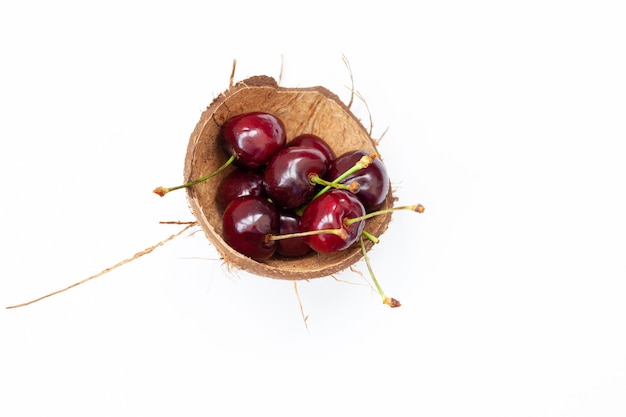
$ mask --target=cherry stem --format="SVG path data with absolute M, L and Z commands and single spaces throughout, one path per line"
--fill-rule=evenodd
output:
M 378 158 L 378 155 L 374 153 L 368 155 L 364 155 L 353 167 L 349 169 L 337 178 L 327 185 L 314 196 L 311 200 L 314 200 L 330 190 L 333 186 L 338 184 L 347 177 L 353 173 L 362 169 L 367 168 L 371 164 L 374 159 Z
M 365 230 L 363 230 L 362 233 L 362 235 L 366 237 L 368 239 L 375 244 L 379 243 L 380 239 L 375 236 Z
M 267 242 L 272 241 L 304 237 L 322 234 L 334 234 L 343 238 L 347 238 L 347 234 L 346 230 L 342 228 L 336 229 L 328 229 L 316 230 L 301 232 L 294 233 L 282 235 L 276 235 L 268 234 L 265 239 Z
M 399 301 L 393 298 L 387 297 L 381 287 L 376 278 L 372 267 L 370 261 L 367 251 L 365 247 L 364 241 L 362 236 L 359 237 L 360 242 L 361 250 L 369 272 L 370 276 L 378 291 L 382 298 L 384 304 L 388 305 L 393 308 L 400 307 L 401 305 Z
M 341 189 L 349 191 L 354 194 L 358 192 L 359 188 L 359 184 L 355 181 L 351 182 L 350 184 L 346 184 L 336 183 L 329 181 L 325 180 L 317 175 L 312 175 L 308 178 L 312 183 L 325 186 L 331 188 Z
M 173 187 L 168 188 L 162 187 L 157 187 L 153 192 L 158 195 L 162 197 L 169 192 L 175 190 L 192 186 L 205 181 L 219 174 L 230 165 L 236 159 L 236 155 L 231 155 L 231 157 L 220 167 L 212 173 L 193 181 L 180 185 Z
M 376 216 L 388 213 L 395 211 L 406 210 L 413 211 L 419 213 L 423 213 L 425 209 L 423 205 L 419 204 L 411 205 L 394 207 L 387 209 L 380 210 L 369 213 L 365 215 L 353 218 L 348 218 L 344 219 L 344 225 L 348 226 L 352 224 L 360 221 L 369 219 Z

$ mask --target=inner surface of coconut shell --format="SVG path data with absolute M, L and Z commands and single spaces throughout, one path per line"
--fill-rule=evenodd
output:
M 255 111 L 267 112 L 279 117 L 285 125 L 288 142 L 298 135 L 306 133 L 320 136 L 330 145 L 338 156 L 346 152 L 359 149 L 378 154 L 374 142 L 360 122 L 335 94 L 322 87 L 300 88 L 281 88 L 272 77 L 258 76 L 239 82 L 217 97 L 203 113 L 190 138 L 184 167 L 184 181 L 188 182 L 215 171 L 228 159 L 217 140 L 220 127 L 227 119 L 240 114 Z M 221 213 L 217 206 L 215 196 L 220 179 L 235 168 L 231 166 L 218 176 L 187 189 L 188 199 L 193 213 L 209 240 L 217 249 L 228 264 L 257 275 L 290 280 L 315 278 L 328 276 L 348 268 L 363 257 L 358 243 L 343 251 L 331 254 L 311 253 L 307 256 L 294 258 L 276 257 L 260 262 L 243 255 L 231 248 L 222 238 L 222 222 Z M 385 231 L 391 219 L 391 214 L 385 214 L 366 221 L 366 231 L 378 237 Z M 382 209 L 394 206 L 391 188 Z M 369 251 L 374 244 L 366 238 L 366 247 Z

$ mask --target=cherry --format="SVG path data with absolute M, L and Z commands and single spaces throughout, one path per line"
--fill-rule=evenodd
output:
M 304 210 L 300 222 L 300 228 L 303 232 L 308 231 L 331 229 L 341 229 L 346 232 L 343 236 L 336 233 L 318 234 L 304 237 L 305 242 L 314 250 L 321 253 L 330 253 L 340 251 L 349 247 L 358 239 L 362 232 L 365 224 L 363 220 L 357 221 L 350 224 L 345 223 L 348 219 L 364 216 L 366 212 L 364 206 L 357 197 L 347 191 L 334 189 L 327 192 L 311 202 Z
M 235 156 L 235 162 L 240 165 L 244 165 L 251 168 L 257 168 L 262 166 L 279 150 L 286 144 L 286 136 L 284 124 L 280 119 L 273 115 L 261 112 L 251 112 L 235 116 L 229 119 L 222 125 L 218 138 L 222 147 L 228 156 Z
M 277 240 L 277 253 L 286 257 L 294 257 L 303 256 L 311 252 L 311 248 L 306 244 L 303 238 L 294 237 L 289 239 Z M 301 218 L 291 211 L 282 210 L 280 213 L 280 229 L 279 231 L 280 235 L 286 235 L 300 232 L 299 222 Z
M 219 208 L 223 211 L 230 202 L 236 198 L 249 195 L 260 196 L 264 196 L 263 175 L 259 171 L 242 167 L 238 167 L 223 178 L 218 186 L 215 198 Z
M 301 134 L 290 141 L 286 146 L 304 146 L 313 147 L 321 151 L 326 157 L 328 161 L 332 162 L 336 157 L 335 153 L 332 149 L 328 143 L 318 136 L 311 134 Z
M 234 249 L 247 256 L 260 261 L 270 258 L 276 250 L 277 242 L 266 239 L 268 235 L 279 233 L 279 215 L 277 209 L 264 198 L 256 196 L 244 196 L 231 201 L 224 211 L 222 220 L 224 240 Z
M 357 196 L 361 201 L 368 212 L 378 209 L 385 200 L 389 191 L 390 181 L 385 166 L 379 158 L 375 158 L 367 167 L 359 170 L 351 174 L 340 182 L 344 184 L 355 182 L 359 185 Z M 354 166 L 363 156 L 368 155 L 367 151 L 359 150 L 343 153 L 332 162 L 327 172 L 325 178 L 333 181 L 346 171 Z
M 165 187 L 159 186 L 152 191 L 161 197 L 170 192 L 175 190 L 189 187 L 214 177 L 233 163 L 251 168 L 258 168 L 262 166 L 279 150 L 286 144 L 286 136 L 284 124 L 280 119 L 273 115 L 261 112 L 251 112 L 238 115 L 229 119 L 222 125 L 218 135 L 218 142 L 230 158 L 220 167 L 216 171 L 184 184 L 172 187 Z
M 315 190 L 314 178 L 318 178 L 324 175 L 330 162 L 323 153 L 315 148 L 303 146 L 299 147 L 286 147 L 282 149 L 271 158 L 264 170 L 264 183 L 266 192 L 272 201 L 280 208 L 289 209 L 299 207 L 309 202 L 313 195 Z

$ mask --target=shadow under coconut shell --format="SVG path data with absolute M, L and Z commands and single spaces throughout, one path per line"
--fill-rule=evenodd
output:
M 299 88 L 281 88 L 273 78 L 265 76 L 255 76 L 239 82 L 217 97 L 203 113 L 190 138 L 185 161 L 184 181 L 189 182 L 219 168 L 228 158 L 220 146 L 217 139 L 221 125 L 231 117 L 247 112 L 258 111 L 272 113 L 284 122 L 288 141 L 301 134 L 308 133 L 321 137 L 331 146 L 337 155 L 359 149 L 378 154 L 375 144 L 363 126 L 346 105 L 334 94 L 323 87 Z M 257 275 L 274 278 L 292 280 L 309 279 L 329 276 L 350 267 L 362 258 L 361 247 L 357 244 L 341 252 L 329 254 L 312 253 L 304 257 L 292 258 L 275 257 L 262 262 L 254 260 L 232 249 L 222 238 L 222 217 L 215 198 L 217 189 L 215 181 L 235 168 L 230 167 L 218 177 L 187 188 L 187 196 L 193 213 L 208 239 L 216 247 L 227 264 Z M 368 220 L 364 229 L 378 238 L 386 229 L 391 219 L 391 212 Z M 381 209 L 392 208 L 394 201 L 391 188 Z M 368 252 L 374 244 L 367 239 L 365 243 Z

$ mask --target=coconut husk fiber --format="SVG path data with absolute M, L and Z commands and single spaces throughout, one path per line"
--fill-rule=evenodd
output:
M 330 145 L 338 156 L 345 152 L 359 149 L 378 154 L 375 143 L 361 123 L 344 103 L 334 94 L 324 87 L 298 88 L 281 88 L 273 78 L 265 76 L 257 76 L 240 81 L 218 96 L 202 114 L 189 140 L 184 169 L 184 181 L 189 182 L 214 171 L 229 159 L 218 143 L 217 137 L 221 125 L 228 119 L 239 114 L 255 111 L 271 113 L 280 118 L 285 125 L 288 142 L 299 134 L 309 133 L 321 137 Z M 363 257 L 358 243 L 343 251 L 331 254 L 312 253 L 304 257 L 292 258 L 275 257 L 263 262 L 256 261 L 232 249 L 222 238 L 222 218 L 215 199 L 218 182 L 235 167 L 231 167 L 216 177 L 188 188 L 187 195 L 191 209 L 206 236 L 219 252 L 227 264 L 260 276 L 290 280 L 310 279 L 329 276 L 350 267 Z M 365 229 L 378 238 L 386 229 L 391 219 L 390 213 L 367 220 Z M 381 208 L 391 208 L 394 201 L 390 187 L 389 195 Z M 369 251 L 374 243 L 366 239 L 366 247 Z

